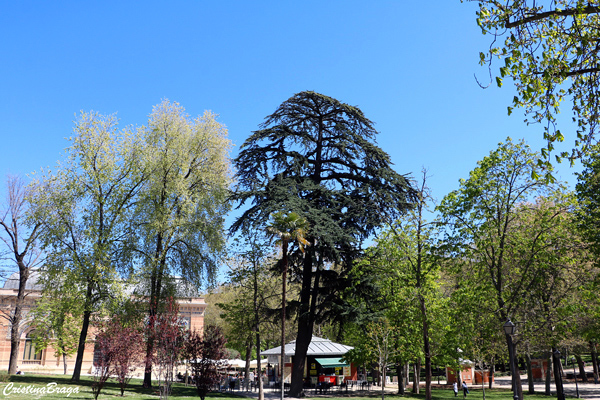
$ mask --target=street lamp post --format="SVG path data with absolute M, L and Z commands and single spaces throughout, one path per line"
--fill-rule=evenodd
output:
M 575 357 L 570 358 L 572 359 L 573 364 L 574 378 L 576 386 L 576 397 L 579 398 L 580 396 L 579 397 L 578 383 L 576 375 L 575 362 L 576 362 Z
M 519 400 L 519 397 L 517 391 L 515 375 L 514 348 L 512 337 L 515 333 L 516 328 L 515 324 L 508 319 L 506 323 L 504 323 L 503 327 L 505 334 L 511 337 L 511 340 L 509 346 L 509 359 L 511 374 L 511 380 L 512 384 L 513 396 L 514 400 Z

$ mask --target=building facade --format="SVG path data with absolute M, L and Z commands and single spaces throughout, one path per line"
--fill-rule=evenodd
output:
M 18 369 L 24 372 L 45 373 L 64 373 L 63 357 L 56 357 L 54 348 L 50 346 L 44 349 L 36 349 L 32 339 L 33 328 L 31 311 L 36 307 L 36 302 L 41 298 L 42 286 L 37 283 L 37 274 L 34 270 L 26 286 L 26 296 L 22 316 L 22 321 L 19 327 L 20 343 L 18 354 Z M 11 328 L 10 317 L 13 313 L 18 292 L 18 272 L 8 277 L 0 291 L 0 370 L 8 370 L 11 347 L 10 339 L 11 335 Z M 179 307 L 179 313 L 181 318 L 190 329 L 202 331 L 204 326 L 204 319 L 206 304 L 202 297 L 185 297 L 177 300 Z M 91 326 L 88 332 L 81 374 L 90 374 L 94 372 L 94 343 L 95 331 Z M 67 373 L 72 373 L 75 362 L 75 355 L 66 358 Z

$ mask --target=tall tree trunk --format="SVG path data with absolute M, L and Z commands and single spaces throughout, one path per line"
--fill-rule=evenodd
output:
M 485 374 L 484 363 L 482 362 L 480 363 L 481 369 L 481 382 L 482 394 L 483 400 L 486 400 L 486 396 L 484 378 Z
M 598 366 L 596 343 L 590 340 L 589 344 L 591 355 L 593 367 L 594 381 L 595 384 L 598 384 L 599 375 Z
M 429 335 L 429 328 L 427 310 L 424 297 L 419 293 L 420 306 L 421 306 L 423 337 L 423 346 L 425 358 L 425 368 L 426 390 L 425 396 L 426 400 L 431 400 L 432 396 L 432 378 L 431 355 Z
M 420 374 L 421 364 L 419 359 L 418 359 L 414 362 L 413 367 L 413 386 L 412 393 L 417 394 L 421 393 L 420 392 Z
M 515 353 L 514 362 L 515 374 L 515 380 L 516 388 L 519 399 L 519 400 L 523 400 L 523 396 L 522 383 L 520 374 L 518 358 L 516 354 L 516 345 L 512 344 L 514 345 Z
M 379 370 L 380 370 L 381 390 L 381 399 L 384 400 L 385 400 L 385 394 L 386 374 L 386 370 L 385 372 L 386 367 L 382 365 L 381 364 Z
M 545 376 L 545 395 L 550 397 L 551 393 L 551 385 L 552 365 L 552 360 L 551 353 L 550 353 L 547 358 L 547 366 Z
M 29 278 L 30 270 L 25 264 L 21 256 L 16 252 L 17 263 L 19 268 L 19 287 L 13 315 L 10 321 L 11 325 L 11 348 L 9 362 L 9 369 L 8 371 L 10 375 L 14 375 L 17 371 L 18 355 L 19 351 L 20 339 L 19 330 L 22 318 L 22 310 L 25 300 L 25 291 L 28 278 Z
M 71 380 L 73 382 L 79 382 L 80 380 L 81 371 L 87 336 L 88 331 L 92 313 L 91 307 L 90 303 L 93 295 L 94 290 L 92 282 L 88 282 L 86 292 L 86 304 L 84 308 L 82 327 L 80 334 L 76 359 L 74 367 L 74 371 Z
M 63 366 L 64 375 L 68 374 L 67 373 L 67 358 L 64 347 L 62 348 Z
M 402 363 L 398 362 L 396 365 L 396 371 L 398 378 L 398 394 L 403 396 L 405 392 L 404 377 L 403 371 L 404 367 Z
M 493 379 L 495 372 L 495 367 L 494 358 L 492 358 L 489 370 L 489 381 L 488 385 L 489 389 L 493 389 L 493 385 L 494 381 Z
M 250 388 L 250 383 L 249 379 L 250 369 L 251 355 L 253 344 L 253 340 L 252 333 L 247 339 L 247 341 L 245 351 L 245 357 L 244 380 L 244 388 L 247 392 Z
M 83 314 L 83 319 L 82 328 L 80 334 L 79 343 L 74 367 L 74 371 L 71 380 L 73 382 L 80 382 L 80 379 L 83 357 L 85 349 L 86 340 L 92 312 L 89 310 L 85 310 Z
M 287 241 L 283 240 L 282 249 L 283 264 L 282 281 L 282 310 L 281 315 L 282 319 L 281 324 L 281 378 L 280 382 L 281 384 L 281 400 L 285 399 L 284 398 L 285 385 L 284 383 L 285 361 L 285 329 L 286 307 L 286 292 L 288 260 L 287 256 L 288 246 Z
M 534 385 L 532 368 L 531 361 L 531 357 L 529 351 L 527 351 L 526 356 L 527 375 L 528 379 L 528 394 L 533 394 L 535 393 L 535 389 Z
M 320 269 L 317 267 L 312 280 L 313 273 L 314 247 L 315 240 L 311 239 L 308 249 L 305 253 L 303 268 L 302 286 L 300 296 L 300 311 L 298 319 L 298 327 L 295 353 L 289 397 L 299 397 L 302 392 L 303 386 L 303 376 L 308 348 L 311 341 L 314 324 L 314 317 L 316 310 L 318 298 L 318 290 L 320 283 Z
M 514 343 L 511 335 L 505 335 L 506 342 L 509 349 L 509 354 L 512 350 L 514 362 L 513 367 L 511 370 L 511 374 L 514 370 L 514 375 L 512 378 L 514 381 L 514 389 L 519 400 L 523 400 L 522 383 L 520 378 L 520 374 L 518 362 L 518 358 L 516 352 L 516 347 Z M 509 364 L 510 366 L 510 359 Z
M 154 318 L 158 312 L 158 304 L 162 294 L 162 283 L 163 273 L 165 266 L 165 260 L 162 258 L 151 274 L 151 287 L 150 300 L 148 312 L 149 318 L 149 323 L 147 327 L 150 333 L 154 332 Z M 144 376 L 143 385 L 144 388 L 152 388 L 152 372 L 154 349 L 154 335 L 149 333 L 146 345 L 146 355 Z M 162 252 L 162 234 L 159 234 L 157 240 L 157 248 L 154 256 L 159 259 Z
M 264 394 L 262 374 L 261 355 L 261 344 L 260 333 L 258 325 L 258 311 L 255 307 L 255 316 L 256 320 L 255 325 L 256 343 L 257 363 L 258 387 L 258 400 L 264 400 Z
M 585 370 L 585 364 L 580 355 L 579 354 L 575 355 L 579 370 L 579 373 L 581 377 L 582 382 L 588 382 L 587 376 Z M 575 377 L 574 375 L 574 379 L 577 379 L 576 375 Z
M 258 281 L 257 271 L 255 267 L 253 277 L 253 300 L 254 322 L 253 330 L 254 330 L 256 342 L 257 365 L 258 385 L 258 400 L 264 400 L 263 381 L 262 377 L 261 354 L 260 322 L 258 299 L 259 294 Z
M 562 374 L 561 361 L 558 355 L 557 349 L 554 347 L 552 347 L 552 355 L 554 375 L 556 390 L 557 396 L 557 400 L 565 400 L 564 390 L 563 385 L 562 378 Z

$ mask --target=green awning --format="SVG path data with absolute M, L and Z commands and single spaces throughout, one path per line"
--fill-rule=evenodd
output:
M 342 362 L 340 358 L 316 358 L 316 361 L 323 367 L 347 367 L 350 365 L 349 364 Z

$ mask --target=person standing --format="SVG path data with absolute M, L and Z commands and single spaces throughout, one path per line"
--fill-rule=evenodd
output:
M 462 384 L 463 394 L 463 398 L 467 398 L 466 397 L 469 392 L 468 387 L 465 381 L 463 379 Z
M 457 397 L 458 391 L 458 385 L 456 381 L 453 384 L 453 389 L 455 396 L 456 397 Z

